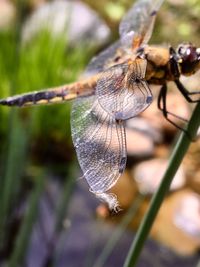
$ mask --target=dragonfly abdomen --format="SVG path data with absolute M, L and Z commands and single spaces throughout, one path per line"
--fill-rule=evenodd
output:
M 0 100 L 0 104 L 4 105 L 13 106 L 19 106 L 19 107 L 23 106 L 40 104 L 44 104 L 54 102 L 60 102 L 65 100 L 66 92 L 64 92 L 64 90 L 60 92 L 54 91 L 43 91 L 31 93 L 24 94 L 22 95 L 18 95 L 4 99 Z
M 73 99 L 79 96 L 85 96 L 94 93 L 94 86 L 96 83 L 95 79 L 90 82 L 88 80 L 84 80 L 84 81 L 61 86 L 45 90 L 29 93 L 18 95 L 4 99 L 0 99 L 0 105 L 14 106 L 23 107 L 23 106 L 38 105 L 54 103 L 60 103 L 69 100 Z

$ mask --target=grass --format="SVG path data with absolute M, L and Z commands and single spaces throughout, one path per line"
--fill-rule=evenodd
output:
M 36 140 L 41 138 L 46 141 L 47 145 L 51 144 L 52 140 L 65 140 L 69 147 L 71 146 L 70 130 L 70 103 L 53 106 L 20 109 L 16 108 L 12 109 L 4 107 L 0 107 L 0 156 L 0 219 L 0 252 L 7 254 L 9 262 L 8 266 L 16 266 L 23 261 L 26 253 L 26 248 L 29 241 L 34 221 L 37 215 L 37 206 L 44 187 L 44 175 L 38 175 L 37 172 L 33 172 L 29 175 L 28 171 L 34 169 L 29 167 L 31 164 L 30 145 Z M 86 46 L 70 48 L 63 37 L 52 38 L 48 32 L 43 32 L 29 44 L 25 45 L 20 45 L 19 40 L 15 31 L 0 33 L 0 77 L 1 83 L 0 96 L 1 98 L 30 91 L 38 90 L 70 82 L 75 80 L 83 69 L 91 55 Z M 23 198 L 27 203 L 28 211 L 23 216 L 22 223 L 17 231 L 18 235 L 12 235 L 12 231 L 14 220 L 13 215 L 21 202 Z M 61 199 L 60 207 L 58 211 L 58 220 L 55 232 L 59 230 L 63 215 L 66 211 L 65 207 L 69 196 L 71 185 L 67 183 Z M 31 190 L 27 192 L 26 186 L 27 182 L 31 184 Z M 10 239 L 16 246 L 8 248 Z M 65 169 L 70 169 L 71 162 L 69 162 Z M 32 177 L 27 180 L 27 175 Z M 69 177 L 74 177 L 70 173 Z
M 30 240 L 33 227 L 38 215 L 40 197 L 44 189 L 44 181 L 43 177 L 44 175 L 43 173 L 37 177 L 39 178 L 35 180 L 35 187 L 33 191 L 31 193 L 27 202 L 27 209 L 24 216 L 20 229 L 15 242 L 15 249 L 14 249 L 9 261 L 8 266 L 9 267 L 14 267 L 20 265 L 18 264 L 23 264 L 25 254 L 26 254 L 28 247 L 29 242 Z

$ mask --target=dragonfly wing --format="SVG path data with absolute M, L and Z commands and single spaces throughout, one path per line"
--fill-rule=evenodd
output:
M 146 66 L 147 64 L 146 60 L 138 58 L 129 64 L 121 64 L 114 66 L 103 72 L 102 76 L 101 76 L 97 82 L 96 92 L 99 103 L 103 109 L 117 120 L 126 120 L 136 116 L 150 105 L 152 101 L 152 94 L 150 89 L 145 79 Z
M 119 28 L 120 37 L 122 42 L 122 45 L 128 48 L 133 48 L 133 49 L 137 48 L 142 44 L 147 44 L 152 34 L 154 24 L 156 15 L 160 7 L 164 0 L 139 0 L 134 3 L 134 4 L 124 17 L 121 22 Z
M 71 123 L 72 137 L 79 163 L 92 192 L 95 193 L 98 197 L 107 201 L 111 208 L 115 208 L 117 204 L 116 199 L 111 195 L 106 193 L 117 181 L 125 168 L 126 162 L 126 154 L 125 131 L 123 123 L 116 123 L 115 119 L 108 114 L 99 104 L 95 96 L 77 99 L 74 102 L 71 115 Z
M 122 39 L 117 41 L 95 57 L 91 61 L 87 67 L 85 72 L 85 76 L 89 76 L 103 71 L 111 65 L 117 64 L 126 52 L 123 48 L 133 48 L 133 44 L 137 49 L 141 43 L 146 44 L 150 38 L 152 33 L 153 28 L 156 14 L 156 12 L 159 8 L 164 0 L 138 0 L 133 6 L 124 17 L 121 22 L 119 27 L 120 37 Z
M 92 59 L 88 65 L 85 72 L 85 76 L 88 76 L 101 72 L 106 69 L 109 65 L 109 63 L 114 64 L 115 60 L 116 59 L 117 59 L 121 56 L 120 51 L 121 43 L 119 40 L 112 44 L 106 49 L 101 52 L 96 56 L 92 58 Z

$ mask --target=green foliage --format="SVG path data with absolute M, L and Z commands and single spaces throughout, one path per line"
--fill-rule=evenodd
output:
M 10 236 L 13 220 L 13 213 L 21 199 L 23 194 L 24 181 L 24 177 L 30 163 L 30 156 L 29 151 L 30 143 L 41 137 L 45 140 L 49 147 L 51 146 L 50 140 L 67 140 L 69 146 L 71 145 L 70 132 L 70 103 L 65 103 L 55 106 L 41 106 L 19 109 L 17 108 L 1 107 L 0 111 L 0 171 L 0 252 L 6 248 L 9 238 L 14 239 L 15 237 Z M 88 48 L 83 46 L 69 47 L 66 42 L 66 39 L 62 36 L 54 38 L 47 32 L 43 32 L 30 42 L 26 44 L 21 44 L 18 31 L 14 30 L 11 32 L 0 33 L 0 78 L 1 82 L 0 93 L 0 98 L 8 97 L 13 95 L 60 85 L 74 81 L 82 71 L 88 60 L 91 56 Z M 34 220 L 37 215 L 36 210 L 42 189 L 40 182 L 37 186 L 33 186 L 30 198 L 29 211 L 25 215 L 16 240 L 11 241 L 18 244 L 17 245 L 11 254 L 10 266 L 17 266 L 23 259 L 26 252 L 25 249 L 29 241 Z M 69 195 L 70 186 L 66 185 L 66 189 L 61 198 L 66 200 Z M 59 220 L 64 216 L 64 202 L 62 202 L 60 207 Z M 42 179 L 42 177 L 31 171 L 31 177 L 37 177 L 37 179 Z M 66 168 L 70 167 L 71 161 Z M 60 227 L 60 220 L 57 226 Z
M 43 32 L 36 38 L 27 44 L 19 47 L 19 44 L 16 42 L 14 33 L 1 33 L 0 40 L 0 73 L 1 85 L 0 96 L 1 98 L 16 94 L 47 88 L 71 82 L 75 80 L 83 69 L 89 57 L 89 51 L 84 47 L 69 48 L 66 44 L 65 38 L 61 36 L 53 39 L 48 32 Z M 65 134 L 69 137 L 69 104 L 64 103 L 63 105 L 31 108 L 23 109 L 22 113 L 27 116 L 31 116 L 30 113 L 34 113 L 34 135 L 48 135 L 51 131 L 55 131 L 54 135 L 58 135 L 58 132 Z M 0 132 L 5 134 L 6 128 L 7 113 L 8 113 L 10 109 L 2 108 L 0 110 L 1 119 Z
M 18 235 L 16 241 L 15 248 L 11 256 L 11 258 L 8 265 L 9 267 L 13 267 L 17 266 L 23 262 L 25 253 L 26 253 L 31 235 L 32 229 L 37 218 L 38 212 L 39 202 L 41 194 L 44 188 L 44 184 L 43 175 L 42 175 L 36 178 L 35 185 L 35 187 L 33 191 L 30 195 L 28 201 L 27 209 L 24 218 Z

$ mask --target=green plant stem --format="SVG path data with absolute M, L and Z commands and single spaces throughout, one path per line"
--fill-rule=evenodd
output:
M 49 265 L 47 266 L 52 266 L 50 267 L 56 266 L 60 256 L 60 251 L 63 250 L 58 248 L 64 248 L 64 244 L 60 244 L 62 243 L 62 239 L 60 239 L 61 235 L 64 231 L 66 234 L 69 229 L 69 227 L 65 227 L 64 224 L 65 219 L 68 218 L 68 210 L 69 208 L 71 195 L 75 184 L 76 179 L 73 178 L 76 177 L 75 172 L 75 168 L 76 170 L 75 164 L 72 163 L 69 168 L 69 171 L 65 179 L 65 181 L 63 185 L 63 189 L 59 202 L 58 208 L 56 214 L 56 221 L 54 230 L 53 237 L 49 243 L 48 252 L 49 253 L 47 259 Z
M 188 149 L 191 142 L 195 137 L 200 123 L 200 103 L 198 103 L 195 108 L 187 127 L 187 131 L 190 137 L 184 132 L 182 132 L 178 141 L 172 153 L 169 163 L 168 167 L 165 173 L 161 183 L 156 193 L 152 198 L 149 209 L 144 218 L 138 230 L 134 240 L 131 246 L 125 261 L 124 267 L 134 267 L 136 264 L 142 249 L 150 231 L 152 225 L 155 219 L 161 205 L 169 188 L 174 176 L 176 173 Z
M 11 124 L 9 128 L 10 132 L 8 140 L 9 145 L 7 157 L 5 165 L 5 174 L 1 181 L 3 188 L 1 188 L 0 203 L 1 203 L 0 208 L 0 247 L 3 245 L 2 242 L 4 243 L 5 231 L 3 230 L 7 221 L 12 204 L 16 200 L 16 196 L 19 192 L 19 188 L 21 184 L 21 179 L 26 160 L 27 136 L 27 132 L 25 135 L 25 129 L 23 125 L 19 119 L 19 114 L 13 110 L 10 115 Z
M 41 175 L 36 178 L 36 183 L 34 191 L 31 193 L 28 208 L 21 226 L 19 233 L 17 237 L 15 246 L 9 262 L 7 266 L 10 267 L 22 266 L 23 261 L 25 257 L 28 246 L 31 236 L 33 227 L 37 217 L 38 213 L 38 209 L 40 198 L 41 195 L 44 188 L 45 183 L 44 180 L 44 174 L 42 173 Z
M 69 172 L 67 178 L 65 178 L 65 182 L 63 186 L 63 192 L 61 196 L 59 206 L 57 212 L 56 220 L 55 231 L 56 234 L 60 233 L 63 229 L 63 223 L 65 218 L 66 218 L 69 206 L 71 194 L 75 184 L 75 178 L 74 180 L 75 175 L 74 173 L 75 167 L 73 163 L 72 163 L 70 167 Z

